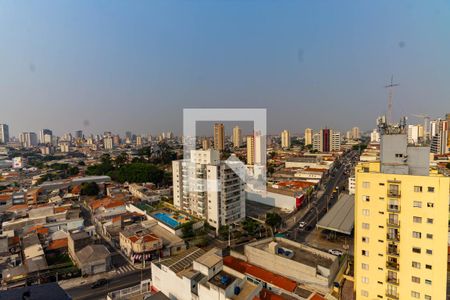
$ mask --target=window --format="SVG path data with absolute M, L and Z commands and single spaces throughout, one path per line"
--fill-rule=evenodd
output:
M 428 279 L 425 279 L 425 284 L 430 285 L 432 284 L 432 281 Z
M 435 189 L 434 187 L 428 187 L 428 192 L 429 192 L 433 193 Z
M 420 278 L 415 276 L 412 276 L 412 279 L 411 279 L 413 283 L 420 283 Z
M 369 229 L 370 227 L 371 226 L 367 223 L 362 223 L 362 228 L 365 229 Z
M 413 253 L 419 253 L 420 255 L 421 251 L 421 248 L 417 247 L 413 247 L 412 249 Z
M 413 222 L 416 223 L 422 223 L 422 218 L 417 216 L 413 216 Z
M 362 242 L 367 243 L 369 242 L 369 237 L 362 237 Z
M 384 186 L 386 184 L 382 183 L 379 183 L 380 186 Z
M 364 276 L 362 278 L 362 283 L 368 284 L 369 282 L 369 278 Z
M 427 205 L 427 207 L 432 208 L 434 207 L 434 203 L 430 202 L 428 202 Z
M 411 291 L 411 297 L 416 298 L 420 298 L 420 293 L 415 291 Z
M 427 239 L 433 239 L 433 234 L 427 233 L 426 236 Z
M 422 192 L 422 186 L 414 186 L 414 192 Z
M 370 210 L 368 209 L 363 209 L 362 211 L 362 215 L 365 216 L 370 216 Z
M 412 237 L 415 238 L 416 238 L 420 239 L 421 237 L 421 232 L 413 231 L 412 233 Z
M 365 182 L 362 183 L 362 187 L 365 188 L 370 188 L 370 182 L 363 181 Z
M 418 269 L 422 268 L 421 267 L 421 263 L 419 262 L 413 261 L 412 263 L 412 267 Z
M 362 255 L 365 256 L 369 256 L 369 252 L 366 250 L 362 250 Z
M 425 295 L 425 300 L 432 300 L 432 297 L 429 295 Z
M 422 206 L 422 202 L 420 201 L 413 201 L 413 207 L 416 208 L 421 208 Z
M 369 297 L 369 295 L 368 291 L 364 290 L 361 290 L 361 296 L 365 297 Z
M 403 156 L 404 155 L 400 153 L 396 153 L 395 156 L 397 158 L 402 158 Z
M 429 224 L 433 224 L 433 221 L 435 221 L 431 218 L 427 218 L 427 223 Z
M 432 270 L 432 265 L 426 264 L 426 269 L 431 270 Z
M 370 200 L 370 196 L 363 195 L 362 198 L 363 201 L 365 202 L 369 202 Z
M 426 252 L 426 254 L 432 255 L 432 250 L 431 249 L 427 249 Z
M 369 269 L 369 265 L 365 263 L 363 263 L 362 262 L 361 267 L 363 270 L 368 270 Z

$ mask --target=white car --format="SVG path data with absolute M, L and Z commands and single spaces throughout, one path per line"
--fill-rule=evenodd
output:
M 299 228 L 301 229 L 305 227 L 306 226 L 306 222 L 303 221 L 299 223 Z
M 331 249 L 327 251 L 329 252 L 329 253 L 336 256 L 342 256 L 343 254 L 343 252 L 339 250 L 335 249 Z

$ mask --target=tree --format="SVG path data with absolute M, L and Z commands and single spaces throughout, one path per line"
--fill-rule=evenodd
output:
M 259 227 L 259 225 L 255 220 L 251 219 L 247 219 L 243 221 L 242 225 L 244 230 L 250 235 L 254 235 L 258 229 Z
M 276 213 L 267 213 L 266 215 L 266 219 L 265 223 L 271 227 L 273 229 L 280 226 L 282 222 L 282 219 L 280 215 Z
M 79 172 L 79 168 L 75 166 L 71 167 L 67 170 L 68 175 L 70 176 L 74 176 L 78 174 Z
M 127 164 L 128 158 L 128 154 L 124 152 L 122 152 L 115 158 L 114 163 L 115 167 L 118 168 L 122 167 L 126 162 Z
M 218 230 L 219 238 L 223 240 L 224 240 L 228 239 L 229 231 L 229 226 L 227 225 L 223 225 L 225 226 L 220 226 Z
M 182 225 L 182 230 L 183 238 L 187 238 L 192 237 L 194 236 L 193 223 L 191 222 L 187 222 Z
M 88 183 L 84 183 L 81 185 L 81 189 L 80 193 L 81 195 L 90 196 L 97 196 L 99 192 L 99 188 L 96 182 L 90 182 Z

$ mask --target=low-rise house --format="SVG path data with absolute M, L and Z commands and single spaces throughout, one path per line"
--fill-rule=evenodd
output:
M 118 215 L 122 214 L 126 212 L 126 206 L 124 201 L 120 200 L 116 200 L 109 197 L 105 197 L 105 198 L 97 200 L 92 201 L 89 206 L 93 214 L 97 221 L 101 221 L 106 219 L 110 219 Z
M 163 247 L 163 243 L 162 239 L 155 235 L 150 230 L 143 227 L 139 224 L 127 226 L 123 231 L 120 232 L 120 247 L 123 252 L 134 262 L 139 261 L 149 261 L 156 258 L 159 258 L 161 253 L 160 252 Z
M 5 291 L 0 292 L 0 299 L 22 299 L 35 300 L 39 299 L 52 300 L 69 300 L 73 299 L 55 282 L 47 283 L 16 288 Z
M 90 275 L 96 274 L 109 271 L 111 268 L 111 255 L 108 249 L 103 245 L 97 244 L 89 245 L 85 247 L 76 253 L 76 264 L 80 269 L 82 274 L 85 275 L 85 274 Z
M 150 187 L 143 185 L 133 184 L 135 183 L 128 185 L 129 191 L 134 197 L 135 197 L 141 200 L 141 201 L 145 201 L 151 203 L 151 204 L 159 202 L 161 199 L 161 195 L 157 193 Z

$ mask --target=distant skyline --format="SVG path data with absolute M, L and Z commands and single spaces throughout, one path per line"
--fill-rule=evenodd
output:
M 24 131 L 38 131 L 44 128 L 52 129 L 57 135 L 80 130 L 88 134 L 110 131 L 123 135 L 125 131 L 141 134 L 171 131 L 178 135 L 182 132 L 182 108 L 268 108 L 268 134 L 278 134 L 283 128 L 299 134 L 307 127 L 318 129 L 326 126 L 345 131 L 357 126 L 364 131 L 375 127 L 376 116 L 386 113 L 387 92 L 384 87 L 394 74 L 394 81 L 401 85 L 394 92 L 393 120 L 405 114 L 413 124 L 423 122 L 410 114 L 426 113 L 434 117 L 443 117 L 450 109 L 450 1 L 256 1 L 252 0 L 218 1 L 60 1 L 0 1 L 0 123 L 9 124 L 11 135 L 17 136 Z

